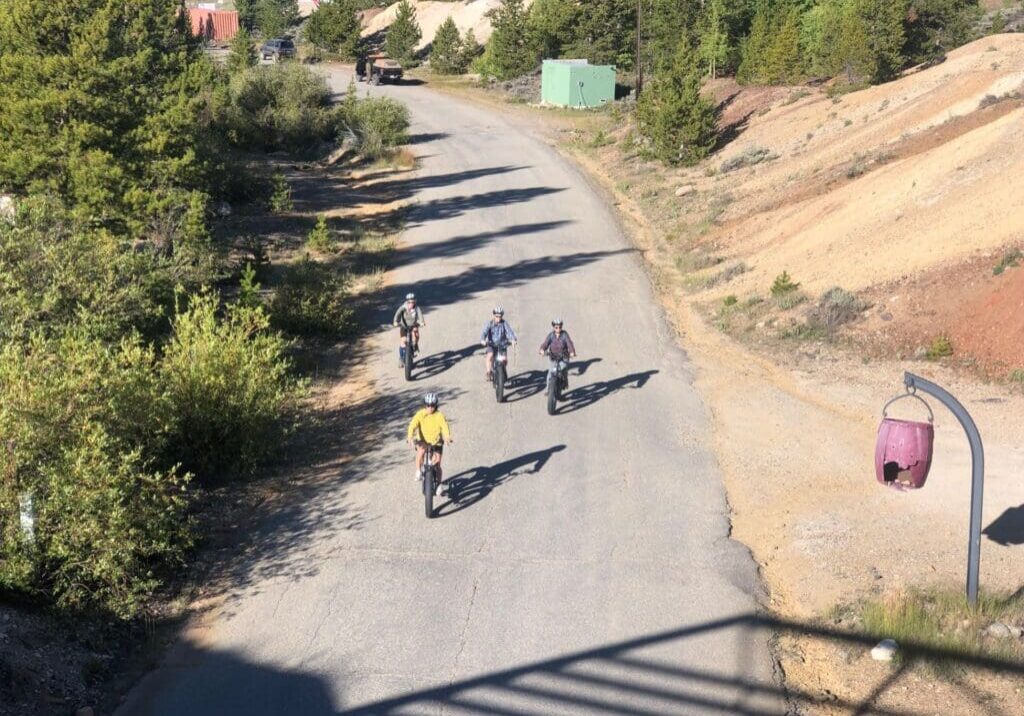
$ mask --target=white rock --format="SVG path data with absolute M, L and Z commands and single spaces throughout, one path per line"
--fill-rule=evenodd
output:
M 871 658 L 877 661 L 892 661 L 898 652 L 898 645 L 896 641 L 892 639 L 884 639 L 871 650 Z
M 1018 626 L 1010 625 L 1008 627 L 1013 637 L 1019 639 L 1024 638 L 1024 629 Z
M 1005 624 L 999 622 L 995 622 L 986 628 L 985 635 L 995 638 L 1010 638 L 1013 634 L 1010 628 Z
M 16 208 L 14 198 L 10 195 L 4 194 L 0 194 L 0 218 L 14 219 L 16 212 Z
M 686 196 L 696 191 L 695 187 L 692 185 L 684 185 L 677 188 L 675 192 L 675 196 L 680 197 Z

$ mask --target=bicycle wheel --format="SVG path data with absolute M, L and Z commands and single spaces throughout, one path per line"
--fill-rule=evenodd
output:
M 557 408 L 557 403 L 559 396 L 559 382 L 556 376 L 550 373 L 549 373 L 547 381 L 547 410 L 549 415 L 555 415 Z
M 433 465 L 428 465 L 425 470 L 424 478 L 422 483 L 424 494 L 425 514 L 427 519 L 433 518 L 433 504 L 435 485 L 435 469 Z M 424 459 L 429 459 L 429 455 Z
M 504 363 L 498 363 L 495 367 L 495 391 L 497 402 L 501 404 L 504 400 L 504 393 L 506 378 L 506 369 Z
M 414 362 L 413 351 L 413 344 L 411 340 L 407 340 L 407 343 L 405 351 L 404 366 L 404 375 L 406 381 L 411 381 Z

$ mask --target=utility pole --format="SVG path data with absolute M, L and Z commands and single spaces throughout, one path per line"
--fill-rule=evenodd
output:
M 636 21 L 636 84 L 635 92 L 636 96 L 638 100 L 643 88 L 643 68 L 642 45 L 642 33 L 643 29 L 642 18 L 642 4 L 643 0 L 637 0 Z

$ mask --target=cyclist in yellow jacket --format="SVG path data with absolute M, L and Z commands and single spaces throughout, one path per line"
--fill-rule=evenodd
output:
M 410 444 L 415 444 L 417 453 L 415 479 L 420 479 L 423 460 L 427 445 L 434 446 L 433 463 L 436 467 L 437 481 L 436 495 L 443 495 L 441 462 L 443 451 L 443 444 L 449 444 L 453 442 L 449 426 L 445 416 L 440 412 L 438 396 L 434 393 L 429 393 L 424 398 L 424 407 L 414 415 L 408 427 L 407 434 L 407 439 Z

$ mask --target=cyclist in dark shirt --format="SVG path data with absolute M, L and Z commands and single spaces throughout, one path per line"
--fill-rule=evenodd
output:
M 566 361 L 576 356 L 576 350 L 571 338 L 563 328 L 563 321 L 555 318 L 551 323 L 552 329 L 540 347 L 540 355 L 548 354 L 549 360 L 549 373 L 553 375 L 557 374 L 559 362 Z

